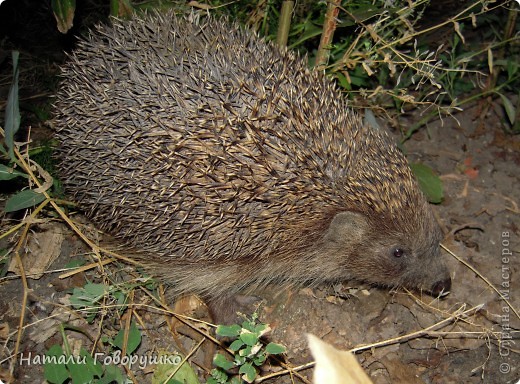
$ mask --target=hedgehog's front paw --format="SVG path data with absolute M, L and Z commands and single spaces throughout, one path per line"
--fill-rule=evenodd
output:
M 243 321 L 243 317 L 239 314 L 250 316 L 258 307 L 262 299 L 257 296 L 234 294 L 236 295 L 228 295 L 207 299 L 206 302 L 212 319 L 215 324 L 219 324 L 228 325 L 237 323 L 239 324 Z

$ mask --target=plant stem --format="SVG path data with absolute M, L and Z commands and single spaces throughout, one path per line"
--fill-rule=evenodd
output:
M 340 0 L 332 0 L 328 2 L 326 15 L 320 42 L 316 58 L 315 65 L 316 70 L 323 70 L 327 64 L 330 52 L 330 47 L 335 29 L 337 24 L 337 19 L 339 12 Z
M 286 46 L 287 44 L 290 27 L 291 19 L 294 3 L 294 1 L 283 1 L 279 22 L 276 41 L 279 46 Z

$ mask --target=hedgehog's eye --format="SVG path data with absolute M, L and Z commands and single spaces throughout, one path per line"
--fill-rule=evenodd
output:
M 405 253 L 405 251 L 401 248 L 395 248 L 393 251 L 393 256 L 397 258 L 398 258 L 402 257 Z

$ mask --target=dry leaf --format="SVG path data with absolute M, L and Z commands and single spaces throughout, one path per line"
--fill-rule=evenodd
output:
M 344 383 L 359 384 L 371 384 L 372 382 L 352 353 L 348 351 L 341 351 L 328 344 L 312 334 L 307 334 L 309 347 L 316 361 L 313 384 L 340 384 Z
M 28 277 L 35 279 L 39 279 L 52 263 L 61 253 L 61 246 L 64 239 L 64 229 L 63 225 L 55 223 L 40 224 L 41 232 L 33 232 L 28 235 L 29 237 L 26 247 L 27 252 L 22 255 L 22 261 L 24 265 L 25 272 Z M 20 275 L 19 267 L 14 257 L 9 266 L 9 271 Z

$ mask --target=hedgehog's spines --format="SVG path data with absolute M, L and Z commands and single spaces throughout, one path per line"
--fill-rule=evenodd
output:
M 220 293 L 248 286 L 259 286 L 271 281 L 302 282 L 354 277 L 384 284 L 401 284 L 405 277 L 388 275 L 394 264 L 380 254 L 396 244 L 412 241 L 418 255 L 433 252 L 439 231 L 403 157 L 385 133 L 364 125 L 360 117 L 350 109 L 334 83 L 317 72 L 309 71 L 303 57 L 259 39 L 254 33 L 211 17 L 197 23 L 170 14 L 150 14 L 127 21 L 114 20 L 112 27 L 101 26 L 80 44 L 63 69 L 63 80 L 56 102 L 57 137 L 61 140 L 61 175 L 66 191 L 72 194 L 93 221 L 138 252 L 139 257 L 156 272 L 175 281 L 177 290 Z M 326 244 L 324 237 L 334 217 L 348 211 L 366 234 L 366 244 Z M 373 267 L 391 264 L 376 277 Z M 359 259 L 362 246 L 365 260 Z

